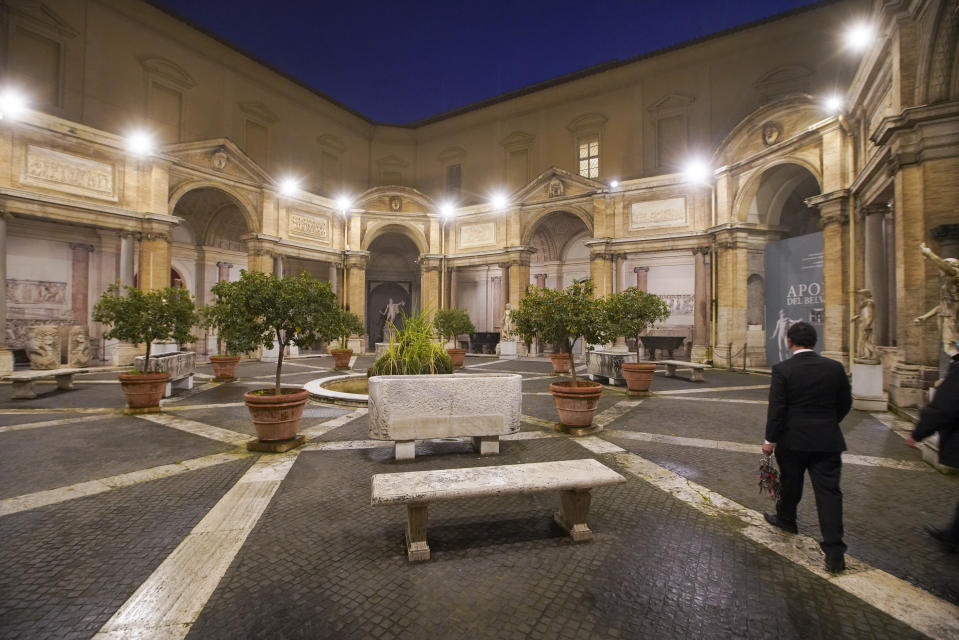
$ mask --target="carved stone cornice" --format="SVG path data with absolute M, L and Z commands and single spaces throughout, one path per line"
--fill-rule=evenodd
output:
M 94 251 L 94 247 L 92 244 L 84 243 L 69 243 L 70 248 L 74 250 L 85 250 L 92 253 Z
M 141 234 L 141 240 L 146 242 L 157 241 L 170 242 L 170 235 L 167 233 L 155 231 L 148 231 Z
M 711 253 L 712 249 L 710 246 L 699 246 L 692 248 L 691 252 L 695 255 L 702 254 L 705 256 L 707 256 Z
M 420 266 L 421 272 L 439 271 L 442 267 L 442 256 L 434 255 L 422 255 L 416 260 Z
M 345 262 L 347 269 L 358 269 L 365 270 L 370 258 L 370 252 L 366 251 L 352 250 L 344 251 Z

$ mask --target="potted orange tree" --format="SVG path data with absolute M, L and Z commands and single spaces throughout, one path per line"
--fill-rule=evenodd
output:
M 622 371 L 630 394 L 647 394 L 654 375 L 656 365 L 651 363 L 642 363 L 639 356 L 640 344 L 639 336 L 655 323 L 665 321 L 670 315 L 668 304 L 660 297 L 634 287 L 630 287 L 621 292 L 609 295 L 602 300 L 602 311 L 612 337 L 636 338 L 636 363 L 622 363 Z
M 466 310 L 455 308 L 438 310 L 433 317 L 433 326 L 440 337 L 448 343 L 455 341 L 456 336 L 460 334 L 470 334 L 475 332 L 475 327 L 471 321 Z M 445 348 L 456 368 L 463 366 L 466 349 L 455 347 L 455 342 L 453 347 Z
M 309 393 L 300 387 L 283 387 L 281 383 L 282 368 L 286 349 L 291 343 L 303 347 L 319 341 L 328 342 L 337 334 L 340 312 L 336 297 L 328 283 L 319 281 L 304 274 L 294 277 L 278 278 L 274 275 L 242 270 L 240 279 L 221 289 L 232 315 L 224 319 L 221 329 L 229 349 L 236 352 L 247 352 L 278 344 L 278 355 L 273 388 L 251 390 L 243 396 L 253 421 L 259 443 L 251 443 L 248 447 L 262 450 L 285 451 L 302 443 L 302 437 L 297 438 L 298 428 Z
M 212 287 L 211 292 L 214 296 L 214 302 L 199 309 L 199 325 L 205 329 L 215 329 L 217 333 L 216 343 L 217 353 L 208 357 L 214 372 L 214 381 L 220 382 L 234 380 L 237 365 L 242 357 L 230 349 L 230 345 L 224 339 L 224 326 L 233 315 L 233 312 L 229 305 L 228 291 L 235 283 L 223 280 Z
M 575 340 L 582 337 L 586 344 L 603 344 L 609 340 L 609 329 L 599 303 L 592 298 L 593 286 L 590 280 L 574 282 L 561 291 L 530 287 L 512 316 L 518 333 L 527 343 L 537 337 L 570 356 L 568 370 L 571 380 L 552 383 L 550 387 L 560 420 L 560 428 L 572 435 L 584 435 L 600 430 L 590 426 L 603 388 L 601 384 L 577 378 L 571 351 Z
M 328 351 L 332 355 L 334 362 L 334 368 L 340 370 L 345 369 L 349 369 L 349 364 L 353 353 L 352 349 L 348 349 L 348 340 L 353 335 L 363 335 L 365 328 L 359 317 L 354 313 L 344 310 L 340 310 L 338 315 L 333 337 L 339 341 L 339 348 L 328 347 Z
M 96 321 L 111 328 L 102 335 L 106 339 L 116 339 L 138 345 L 145 342 L 146 348 L 143 369 L 117 374 L 130 411 L 157 411 L 166 385 L 170 378 L 170 372 L 150 372 L 151 347 L 155 341 L 170 340 L 183 343 L 190 339 L 190 330 L 197 320 L 194 304 L 187 290 L 173 287 L 147 292 L 134 287 L 125 287 L 125 294 L 121 294 L 121 287 L 115 283 L 109 286 L 95 306 L 92 317 Z

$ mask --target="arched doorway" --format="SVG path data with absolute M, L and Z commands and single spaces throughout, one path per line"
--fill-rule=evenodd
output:
M 415 243 L 403 231 L 387 231 L 373 239 L 368 248 L 370 256 L 366 274 L 366 328 L 369 342 L 368 349 L 375 349 L 375 343 L 384 341 L 384 332 L 387 308 L 391 300 L 393 304 L 400 304 L 399 310 L 406 314 L 411 314 L 419 310 L 420 289 L 420 268 L 418 262 L 420 252 Z M 400 314 L 397 319 L 398 326 L 402 326 Z
M 528 244 L 536 249 L 536 253 L 532 256 L 530 265 L 531 283 L 559 290 L 574 281 L 590 278 L 589 251 L 584 243 L 592 236 L 591 231 L 585 222 L 574 214 L 564 211 L 557 211 L 540 218 L 532 228 Z
M 807 199 L 820 193 L 820 183 L 810 170 L 800 165 L 788 163 L 770 168 L 761 175 L 749 213 L 749 218 L 770 230 L 770 240 L 766 245 L 762 264 L 752 260 L 745 285 L 748 293 L 747 325 L 747 342 L 751 364 L 756 366 L 761 358 L 770 366 L 788 358 L 790 354 L 786 343 L 786 333 L 791 325 L 801 320 L 813 324 L 820 336 L 816 349 L 821 349 L 825 310 L 823 280 L 823 242 L 818 211 L 805 205 Z M 763 339 L 763 349 L 758 346 L 760 335 Z M 758 326 L 753 322 L 763 322 Z

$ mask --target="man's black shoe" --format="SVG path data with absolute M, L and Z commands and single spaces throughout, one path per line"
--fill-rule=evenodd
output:
M 846 568 L 846 564 L 843 555 L 833 557 L 827 556 L 825 560 L 825 567 L 828 572 L 833 573 L 838 573 L 844 571 Z
M 957 553 L 957 543 L 950 539 L 945 531 L 931 524 L 924 524 L 923 528 L 930 536 L 939 541 L 944 550 L 950 553 Z
M 799 532 L 796 523 L 789 523 L 779 518 L 778 514 L 766 512 L 763 515 L 766 521 L 776 527 L 784 530 L 790 533 L 795 534 Z

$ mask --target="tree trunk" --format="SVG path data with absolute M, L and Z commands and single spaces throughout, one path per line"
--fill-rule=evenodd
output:
M 575 365 L 574 356 L 572 352 L 572 348 L 573 344 L 568 338 L 566 341 L 567 352 L 569 356 L 570 373 L 572 381 L 574 387 L 577 386 L 577 380 L 575 370 L 576 369 Z
M 286 344 L 285 342 L 281 342 L 279 330 L 277 332 L 277 342 L 279 350 L 277 364 L 275 380 L 275 395 L 281 395 L 281 373 L 283 360 Z
M 146 342 L 146 346 L 144 366 L 144 372 L 149 372 L 149 361 L 151 350 L 151 346 L 152 340 L 148 338 Z

